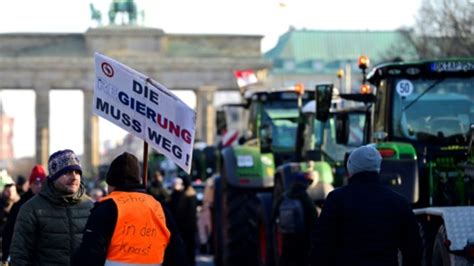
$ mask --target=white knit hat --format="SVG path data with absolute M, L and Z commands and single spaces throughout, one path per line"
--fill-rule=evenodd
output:
M 365 171 L 373 171 L 380 172 L 380 167 L 382 158 L 379 152 L 375 147 L 375 144 L 369 144 L 357 148 L 352 151 L 349 156 L 347 163 L 347 167 L 349 176 L 351 176 L 357 173 Z

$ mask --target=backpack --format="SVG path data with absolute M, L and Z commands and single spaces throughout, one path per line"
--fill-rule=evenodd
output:
M 304 210 L 301 201 L 298 199 L 290 198 L 286 195 L 284 195 L 279 207 L 278 219 L 279 225 L 281 232 L 285 234 L 288 233 L 302 233 L 305 231 L 305 227 Z

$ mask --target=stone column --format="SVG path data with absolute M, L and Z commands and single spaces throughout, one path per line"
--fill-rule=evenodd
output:
M 84 171 L 83 175 L 87 177 L 94 177 L 98 174 L 99 158 L 99 129 L 98 116 L 93 115 L 92 111 L 93 97 L 93 90 L 89 89 L 83 90 L 84 96 L 84 152 L 82 160 L 83 171 Z
M 195 139 L 200 140 L 210 145 L 214 144 L 215 130 L 215 109 L 213 105 L 214 95 L 217 88 L 216 86 L 201 86 L 196 92 L 196 97 L 197 101 L 196 106 L 197 117 L 196 126 L 196 134 Z
M 35 136 L 36 134 L 36 163 L 41 164 L 46 167 L 48 163 L 49 153 L 49 116 L 50 110 L 49 95 L 49 91 L 50 87 L 42 85 L 35 88 L 36 94 L 35 105 L 36 127 Z

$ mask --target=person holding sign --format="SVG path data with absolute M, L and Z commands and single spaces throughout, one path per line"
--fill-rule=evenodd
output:
M 71 265 L 73 255 L 79 248 L 81 237 L 93 204 L 91 199 L 86 195 L 84 187 L 81 182 L 82 171 L 79 159 L 72 150 L 60 150 L 50 156 L 48 162 L 48 169 L 49 175 L 39 193 L 22 205 L 15 224 L 10 253 L 12 265 Z
M 139 173 L 139 163 L 137 158 L 131 154 L 126 152 L 113 159 L 106 176 L 106 180 L 110 194 L 99 201 L 93 209 L 86 225 L 82 242 L 75 261 L 76 265 L 187 265 L 184 259 L 184 244 L 169 213 L 153 196 L 146 194 Z

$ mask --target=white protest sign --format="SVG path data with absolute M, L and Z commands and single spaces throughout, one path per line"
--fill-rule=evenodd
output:
M 155 149 L 169 158 L 189 174 L 191 169 L 192 155 L 195 131 L 196 115 L 195 111 L 188 106 L 164 86 L 127 66 L 96 52 L 95 57 L 95 71 L 96 75 L 93 104 L 93 112 L 118 126 L 135 136 L 144 140 Z

